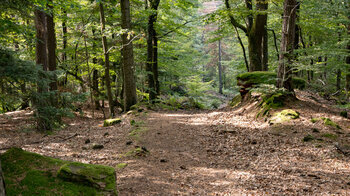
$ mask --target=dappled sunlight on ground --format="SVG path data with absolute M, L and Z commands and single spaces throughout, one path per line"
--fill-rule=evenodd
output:
M 350 195 L 350 158 L 338 152 L 335 147 L 335 143 L 350 143 L 350 121 L 338 115 L 339 110 L 334 110 L 326 103 L 319 104 L 308 99 L 307 94 L 300 97 L 302 100 L 291 107 L 300 113 L 300 118 L 283 124 L 270 125 L 267 117 L 256 119 L 254 112 L 254 104 L 235 110 L 229 108 L 212 111 L 146 111 L 129 115 L 121 115 L 122 123 L 111 127 L 102 127 L 103 115 L 101 111 L 94 113 L 94 119 L 91 111 L 87 113 L 88 117 L 80 116 L 66 121 L 69 126 L 50 135 L 33 131 L 28 124 L 27 111 L 11 114 L 13 118 L 4 115 L 0 116 L 0 148 L 5 149 L 11 146 L 22 147 L 26 150 L 61 159 L 96 164 L 106 164 L 117 168 L 117 185 L 119 195 L 238 195 L 246 194 L 267 195 Z M 330 118 L 341 126 L 341 130 L 326 126 L 321 122 L 312 123 L 310 119 L 322 117 Z M 134 154 L 129 152 L 142 147 L 147 153 Z M 92 144 L 102 144 L 104 148 L 96 150 L 90 148 Z M 308 135 L 313 135 L 314 139 L 308 142 L 303 142 L 303 138 Z M 323 134 L 333 134 L 335 138 L 326 138 Z M 124 163 L 126 167 L 120 168 L 116 167 L 119 163 Z M 131 136 L 133 130 L 140 131 Z M 134 125 L 129 124 L 131 120 L 135 120 Z

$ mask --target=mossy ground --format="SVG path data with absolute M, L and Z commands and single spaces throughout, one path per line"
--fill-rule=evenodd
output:
M 115 191 L 115 170 L 111 167 L 101 165 L 97 165 L 85 164 L 77 162 L 71 162 L 63 165 L 58 172 L 58 176 L 59 176 L 64 179 L 71 180 L 87 184 L 87 185 L 94 186 L 98 188 L 102 187 L 102 189 L 113 192 Z
M 86 185 L 65 181 L 57 177 L 57 172 L 61 166 L 69 162 L 63 160 L 55 159 L 24 151 L 23 149 L 13 148 L 1 155 L 2 168 L 4 173 L 7 193 L 8 196 L 23 195 L 64 195 L 101 195 L 97 189 Z

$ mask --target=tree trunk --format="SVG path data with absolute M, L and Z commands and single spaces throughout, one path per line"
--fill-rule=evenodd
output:
M 264 51 L 267 47 L 268 46 L 264 46 L 264 40 L 265 36 L 267 36 L 266 28 L 267 24 L 267 14 L 259 13 L 255 16 L 255 17 L 254 21 L 250 30 L 248 33 L 248 39 L 249 55 L 250 67 L 250 71 L 261 71 L 265 69 L 267 69 L 267 64 L 262 63 L 267 63 L 267 59 L 263 59 L 268 57 L 267 56 L 267 55 L 264 57 L 265 52 Z M 256 5 L 257 12 L 258 11 L 266 11 L 268 8 L 268 2 L 265 0 L 257 0 Z
M 289 91 L 293 92 L 292 84 L 291 82 L 292 76 L 291 72 L 292 72 L 291 68 L 293 56 L 294 44 L 295 33 L 296 11 L 297 4 L 296 0 L 285 0 L 284 3 L 283 25 L 282 28 L 282 35 L 279 64 L 277 79 L 277 88 L 284 88 Z
M 108 47 L 107 43 L 107 39 L 104 33 L 105 27 L 105 18 L 103 4 L 101 1 L 99 4 L 100 16 L 101 30 L 102 38 L 102 42 L 105 60 L 105 80 L 107 91 L 108 100 L 109 106 L 110 117 L 113 118 L 115 115 L 114 110 L 114 106 L 112 93 L 111 86 L 109 70 L 110 70 L 109 59 Z
M 56 53 L 55 55 L 56 49 L 56 43 L 55 26 L 54 22 L 53 13 L 52 0 L 47 1 L 49 2 L 48 6 L 47 4 L 49 12 L 46 16 L 46 25 L 47 35 L 46 39 L 47 45 L 47 60 L 49 71 L 53 72 L 56 71 Z M 54 73 L 52 78 L 50 78 L 51 80 L 50 87 L 50 91 L 56 91 L 57 89 L 57 77 L 55 73 Z M 57 104 L 57 100 L 55 100 L 53 104 L 55 105 Z M 55 99 L 57 98 L 52 98 Z
M 152 103 L 154 99 L 156 99 L 160 92 L 159 88 L 158 71 L 158 43 L 157 34 L 155 29 L 154 26 L 157 20 L 157 11 L 159 4 L 160 0 L 150 0 L 150 8 L 152 13 L 149 15 L 148 20 L 148 25 L 147 29 L 148 33 L 147 44 L 147 56 L 146 71 L 148 72 L 148 76 L 149 98 Z
M 134 58 L 133 51 L 132 36 L 128 36 L 129 33 L 131 33 L 131 23 L 130 8 L 130 4 L 129 0 L 121 0 L 122 29 L 123 29 L 127 30 L 127 32 L 122 34 L 122 41 L 123 45 L 122 52 L 122 58 L 124 82 L 124 111 L 129 111 L 131 106 L 137 103 L 136 88 L 134 72 Z
M 36 8 L 34 12 L 35 17 L 36 37 L 36 64 L 42 66 L 43 71 L 48 71 L 47 57 L 46 42 L 46 21 L 45 16 L 46 14 L 38 8 Z M 43 117 L 42 110 L 42 108 L 46 106 L 47 102 L 46 100 L 38 100 L 38 98 L 34 100 L 34 103 L 37 109 L 37 129 L 40 131 L 47 130 L 51 130 L 51 128 L 50 123 L 47 123 Z M 46 79 L 42 73 L 39 73 L 39 77 L 41 78 L 38 83 L 38 93 L 48 92 L 48 87 L 45 81 Z
M 254 18 L 252 14 L 248 15 L 246 19 L 247 23 L 246 27 L 242 25 L 234 18 L 232 14 L 229 14 L 230 21 L 233 26 L 240 29 L 245 32 L 248 40 L 249 67 L 250 72 L 254 71 L 258 71 L 267 70 L 268 58 L 267 43 L 268 39 L 267 30 L 267 13 L 262 13 L 268 9 L 268 0 L 256 0 L 256 7 L 257 12 Z M 245 3 L 248 10 L 252 11 L 253 9 L 252 0 L 245 0 Z M 229 11 L 231 10 L 229 0 L 225 0 L 225 5 L 227 10 Z
M 218 43 L 219 57 L 218 64 L 219 80 L 219 93 L 222 94 L 223 94 L 223 88 L 222 75 L 222 71 L 221 56 L 222 58 L 221 51 L 221 40 L 219 40 Z

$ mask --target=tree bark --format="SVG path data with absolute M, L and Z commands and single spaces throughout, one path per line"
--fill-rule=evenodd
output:
M 295 36 L 296 14 L 297 0 L 285 0 L 284 3 L 283 25 L 282 28 L 282 35 L 279 64 L 277 79 L 277 88 L 284 88 L 288 91 L 293 92 L 292 84 L 291 81 L 292 73 L 291 67 L 293 58 L 294 42 Z
M 133 51 L 132 36 L 127 35 L 132 32 L 131 31 L 131 23 L 130 8 L 130 4 L 129 0 L 121 0 L 122 29 L 128 30 L 127 31 L 127 32 L 122 34 L 122 39 L 123 47 L 121 52 L 122 54 L 123 73 L 124 83 L 124 111 L 129 111 L 131 106 L 137 103 L 136 88 L 134 72 L 134 58 Z
M 157 34 L 155 29 L 154 26 L 157 20 L 157 11 L 160 1 L 161 0 L 149 0 L 150 5 L 151 13 L 148 18 L 148 25 L 147 30 L 148 34 L 147 41 L 147 57 L 146 70 L 148 73 L 149 100 L 152 102 L 156 99 L 159 94 L 160 90 L 159 91 L 158 69 L 158 43 Z M 148 5 L 146 8 L 148 9 Z
M 53 72 L 53 77 L 51 78 L 50 87 L 50 91 L 56 91 L 57 89 L 57 77 L 54 71 L 56 71 L 56 43 L 55 26 L 54 22 L 53 13 L 52 0 L 47 1 L 49 4 L 47 5 L 49 12 L 46 16 L 46 27 L 47 35 L 46 39 L 47 45 L 47 59 L 48 67 L 49 71 Z M 56 102 L 53 104 L 57 104 L 57 101 L 53 101 Z
M 46 20 L 45 16 L 46 14 L 38 8 L 35 8 L 34 14 L 35 16 L 36 38 L 36 64 L 42 66 L 43 72 L 44 72 L 49 70 L 47 62 L 46 35 Z M 34 100 L 34 105 L 36 106 L 37 110 L 37 129 L 40 131 L 47 130 L 51 130 L 51 128 L 50 123 L 47 123 L 43 117 L 42 110 L 42 108 L 46 106 L 47 102 L 46 100 L 38 100 L 38 98 Z M 40 80 L 37 85 L 38 85 L 37 89 L 38 93 L 41 93 L 48 92 L 48 87 L 46 83 L 46 79 L 43 73 L 39 73 Z
M 262 13 L 268 9 L 268 0 L 256 0 L 256 9 L 258 12 L 255 17 L 251 14 L 248 15 L 246 19 L 247 25 L 245 26 L 241 25 L 230 13 L 229 15 L 230 21 L 233 26 L 240 29 L 245 32 L 248 40 L 249 67 L 249 72 L 256 71 L 268 70 L 268 56 L 267 45 L 268 41 L 267 28 L 267 13 Z M 245 0 L 245 3 L 248 10 L 253 10 L 252 0 Z M 225 5 L 227 10 L 230 11 L 231 9 L 229 2 L 229 0 L 225 0 Z
M 112 118 L 115 116 L 113 99 L 111 87 L 110 76 L 109 72 L 110 68 L 109 57 L 107 41 L 107 39 L 104 33 L 105 27 L 105 18 L 103 4 L 102 2 L 99 3 L 100 17 L 101 29 L 102 39 L 102 43 L 105 60 L 105 80 L 107 91 L 108 100 L 109 106 L 110 117 Z

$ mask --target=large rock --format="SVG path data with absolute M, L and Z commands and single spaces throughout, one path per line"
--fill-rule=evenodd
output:
M 88 185 L 92 186 L 101 190 L 112 194 L 116 194 L 116 180 L 115 169 L 109 166 L 97 165 L 85 164 L 76 162 L 72 162 L 63 165 L 59 170 L 57 175 L 61 178 L 70 181 L 77 182 Z

